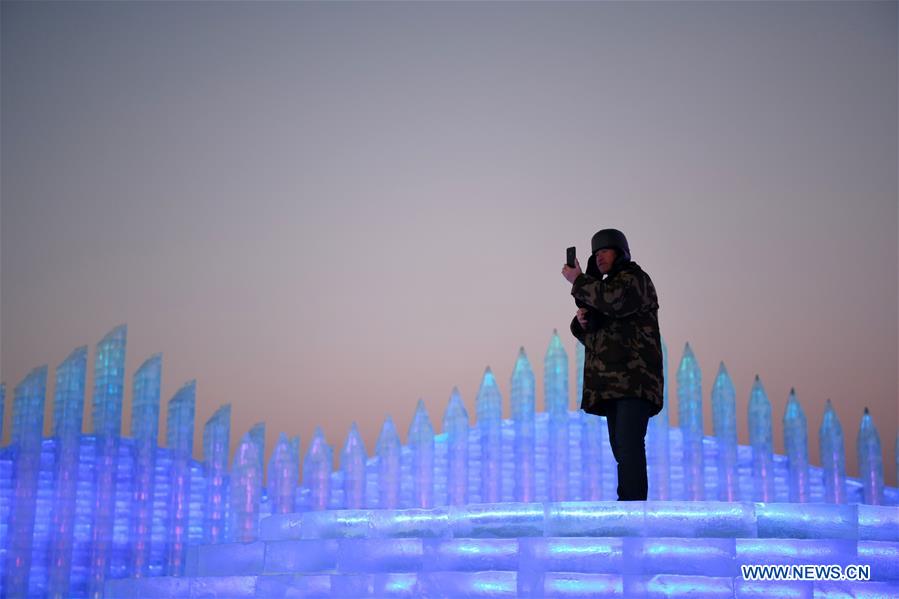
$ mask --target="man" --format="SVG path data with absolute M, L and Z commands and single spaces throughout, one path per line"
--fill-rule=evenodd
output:
M 615 229 L 602 229 L 591 240 L 591 255 L 586 274 L 582 273 L 579 263 L 573 268 L 564 265 L 562 274 L 572 286 L 571 291 L 579 308 L 571 324 L 571 331 L 585 346 L 584 380 L 581 409 L 588 413 L 606 417 L 611 448 L 618 466 L 618 501 L 646 500 L 648 488 L 644 439 L 649 418 L 662 410 L 663 377 L 661 342 L 657 316 L 659 306 L 655 289 L 651 279 L 631 258 L 628 243 L 623 233 Z

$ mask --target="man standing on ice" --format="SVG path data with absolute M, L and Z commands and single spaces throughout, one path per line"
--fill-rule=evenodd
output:
M 588 413 L 606 417 L 611 448 L 618 466 L 618 501 L 646 500 L 648 489 L 645 446 L 644 442 L 649 418 L 661 412 L 663 399 L 663 372 L 661 342 L 657 314 L 659 306 L 656 291 L 650 277 L 631 259 L 628 243 L 623 233 L 615 229 L 602 229 L 591 240 L 591 256 L 585 275 L 577 261 L 575 267 L 563 266 L 562 274 L 572 286 L 571 294 L 579 308 L 570 328 L 575 337 L 585 345 L 584 377 L 581 409 Z

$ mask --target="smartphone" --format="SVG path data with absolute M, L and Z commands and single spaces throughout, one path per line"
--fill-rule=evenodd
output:
M 576 249 L 574 246 L 567 248 L 566 255 L 566 263 L 568 267 L 574 268 L 576 263 Z

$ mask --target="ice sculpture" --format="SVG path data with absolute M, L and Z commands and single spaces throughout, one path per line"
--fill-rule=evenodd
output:
M 366 462 L 367 456 L 365 451 L 364 442 L 358 430 L 357 425 L 353 422 L 346 441 L 341 458 L 341 467 L 343 471 L 345 506 L 351 509 L 358 509 L 364 507 L 366 479 Z
M 648 470 L 649 499 L 656 500 L 666 500 L 670 498 L 669 429 L 669 407 L 667 346 L 662 338 L 661 343 L 663 362 L 663 405 L 661 411 L 655 416 L 650 419 L 647 431 L 646 446 Z
M 116 486 L 124 379 L 124 369 L 127 334 L 127 325 L 120 325 L 107 334 L 97 345 L 94 364 L 94 381 L 92 399 L 92 430 L 95 436 L 95 483 L 90 563 L 88 577 L 88 596 L 94 598 L 102 597 L 104 584 L 109 570 L 112 554 L 114 513 L 116 498 Z
M 857 450 L 859 470 L 859 474 L 866 504 L 879 505 L 883 503 L 883 468 L 879 435 L 867 407 L 865 407 L 859 429 L 857 440 Z
M 131 435 L 134 440 L 132 451 L 134 467 L 130 532 L 132 543 L 129 563 L 132 576 L 141 577 L 149 575 L 150 552 L 153 510 L 155 463 L 158 434 L 162 357 L 160 353 L 149 357 L 138 369 L 133 378 L 131 425 Z
M 232 521 L 230 528 L 235 542 L 247 542 L 255 540 L 257 536 L 262 484 L 262 473 L 259 463 L 259 454 L 258 442 L 252 438 L 249 432 L 243 437 L 234 456 L 232 468 L 230 485 L 231 497 L 230 502 Z
M 683 447 L 684 485 L 686 495 L 690 500 L 699 501 L 704 499 L 705 492 L 702 439 L 703 433 L 701 371 L 689 343 L 687 342 L 677 374 L 678 387 L 677 391 L 678 397 L 679 425 L 682 433 Z
M 737 464 L 737 439 L 735 393 L 734 386 L 723 362 L 721 362 L 712 390 L 711 401 L 712 405 L 714 434 L 718 440 L 717 466 L 718 476 L 718 499 L 722 501 L 734 501 L 738 499 L 738 494 L 736 470 Z
M 451 394 L 443 419 L 443 430 L 447 437 L 447 481 L 448 503 L 452 505 L 463 505 L 468 503 L 468 463 L 469 423 L 468 416 L 461 399 L 458 389 L 454 387 Z
M 256 444 L 259 458 L 259 464 L 260 472 L 264 472 L 265 439 L 266 433 L 266 427 L 264 422 L 259 422 L 252 426 L 248 433 L 252 441 Z
M 750 446 L 752 450 L 752 465 L 753 497 L 756 501 L 769 502 L 774 501 L 774 476 L 772 418 L 771 406 L 759 376 L 756 375 L 750 394 L 748 409 L 748 415 Z
M 172 453 L 172 461 L 170 473 L 170 518 L 168 530 L 167 557 L 167 570 L 170 575 L 179 575 L 183 573 L 187 536 L 190 490 L 190 477 L 189 462 L 193 447 L 193 437 L 195 410 L 196 381 L 192 380 L 182 386 L 169 401 L 167 409 L 167 445 Z
M 443 418 L 443 434 L 434 436 L 423 402 L 419 402 L 405 448 L 388 418 L 375 457 L 368 458 L 355 426 L 351 429 L 338 473 L 321 430 L 317 430 L 304 462 L 303 488 L 295 490 L 300 441 L 281 434 L 269 464 L 267 494 L 262 487 L 263 425 L 244 435 L 229 475 L 227 465 L 230 407 L 224 406 L 205 424 L 202 465 L 186 456 L 192 446 L 194 385 L 189 383 L 169 403 L 165 446 L 146 453 L 157 429 L 159 373 L 151 359 L 134 374 L 131 438 L 120 439 L 115 468 L 114 515 L 103 592 L 112 597 L 213 595 L 235 597 L 316 594 L 330 596 L 444 594 L 578 596 L 603 593 L 651 596 L 685 592 L 706 596 L 742 596 L 860 594 L 895 597 L 899 591 L 899 488 L 884 487 L 879 443 L 871 414 L 864 414 L 859 432 L 861 467 L 875 473 L 869 482 L 845 478 L 846 504 L 827 503 L 826 454 L 843 455 L 833 433 L 839 423 L 827 413 L 821 426 L 824 469 L 808 466 L 808 502 L 802 504 L 774 503 L 787 498 L 790 473 L 785 456 L 771 454 L 770 406 L 757 376 L 750 399 L 750 447 L 737 448 L 737 500 L 694 503 L 684 486 L 682 429 L 655 429 L 670 442 L 669 501 L 590 503 L 613 498 L 614 474 L 603 419 L 568 410 L 568 502 L 547 502 L 551 419 L 547 412 L 534 413 L 534 375 L 521 348 L 512 377 L 512 419 L 497 421 L 499 470 L 509 483 L 497 503 L 481 503 L 483 436 L 480 422 L 470 427 L 458 390 L 454 389 Z M 83 402 L 87 351 L 76 351 L 57 369 L 53 437 L 40 440 L 39 405 L 46 389 L 16 387 L 13 444 L 0 450 L 0 570 L 5 595 L 84 597 L 89 592 L 96 503 L 95 464 L 102 461 L 94 435 L 79 435 L 79 402 Z M 738 578 L 740 564 L 773 563 L 870 563 L 872 581 L 749 583 Z M 711 395 L 717 435 L 701 438 L 706 457 L 702 480 L 705 494 L 716 498 L 721 453 L 727 450 L 720 415 L 729 387 L 720 375 Z M 68 471 L 75 494 L 68 585 L 54 556 L 65 543 L 62 500 L 67 496 L 61 470 L 73 458 L 79 463 Z M 144 541 L 144 494 L 152 497 L 148 565 L 130 568 Z M 488 369 L 481 386 L 480 407 L 502 408 L 498 385 Z M 750 504 L 759 467 L 768 473 L 772 499 Z M 650 493 L 657 479 L 659 439 L 649 438 Z M 381 483 L 394 490 L 395 509 L 378 509 Z M 524 500 L 527 475 L 529 453 L 533 460 L 535 497 Z M 800 411 L 790 404 L 784 419 L 794 426 Z M 32 459 L 21 436 L 32 429 Z M 68 459 L 65 438 L 79 438 Z M 145 478 L 150 463 L 156 475 Z
M 568 381 L 568 358 L 555 329 L 544 359 L 544 388 L 545 410 L 549 416 L 548 469 L 549 497 L 551 501 L 564 501 L 568 499 L 569 463 Z
M 203 454 L 206 472 L 207 486 L 204 502 L 204 542 L 209 543 L 223 542 L 226 537 L 226 503 L 228 495 L 228 475 L 227 468 L 230 446 L 230 434 L 231 404 L 226 404 L 217 410 L 204 426 L 203 443 Z
M 328 508 L 330 497 L 330 476 L 333 466 L 333 450 L 326 442 L 323 432 L 320 427 L 316 427 L 305 458 L 303 470 L 303 486 L 310 490 L 311 506 L 313 510 L 323 510 Z
M 16 448 L 13 500 L 9 523 L 9 534 L 5 590 L 7 597 L 27 596 L 29 592 L 29 578 L 32 560 L 32 543 L 35 529 L 36 497 L 40 464 L 44 406 L 46 389 L 47 365 L 32 370 L 14 390 L 12 441 Z
M 502 417 L 502 398 L 494 376 L 491 370 L 487 367 L 483 376 L 476 400 L 477 418 L 477 427 L 480 437 L 481 461 L 481 502 L 487 503 L 500 501 L 502 497 L 502 435 L 501 431 Z
M 524 348 L 520 347 L 511 378 L 511 391 L 510 395 L 511 413 L 515 433 L 513 455 L 514 453 L 515 479 L 514 497 L 516 501 L 534 501 L 536 497 L 535 466 L 535 378 Z M 465 425 L 467 429 L 467 417 Z
M 48 583 L 47 594 L 51 597 L 68 597 L 70 590 L 70 578 L 72 561 L 73 535 L 79 454 L 86 381 L 87 347 L 83 346 L 74 350 L 56 369 L 56 385 L 54 403 L 54 435 L 57 441 L 57 465 L 54 480 L 53 512 L 51 527 L 52 532 L 49 553 Z M 0 399 L 0 414 L 2 414 L 2 399 Z
M 583 501 L 598 501 L 603 499 L 603 471 L 604 465 L 603 461 L 602 428 L 605 424 L 599 416 L 585 413 L 582 424 L 583 430 L 581 438 L 581 460 L 582 464 L 581 497 Z
M 789 497 L 791 502 L 806 503 L 809 499 L 808 445 L 807 438 L 807 424 L 805 415 L 796 397 L 795 390 L 791 389 L 783 417 L 784 433 L 784 445 L 788 459 L 789 471 Z
M 826 405 L 819 431 L 819 449 L 823 473 L 824 493 L 824 501 L 832 503 L 846 503 L 846 482 L 844 441 L 842 429 L 830 399 L 827 399 Z
M 401 444 L 391 417 L 387 416 L 384 422 L 378 439 L 376 443 L 376 452 L 378 459 L 378 479 L 379 501 L 378 506 L 382 508 L 393 508 L 399 506 L 400 480 Z
M 417 507 L 429 508 L 434 506 L 434 431 L 429 419 L 423 400 L 419 399 L 408 433 L 408 445 L 411 451 L 412 465 L 413 504 Z
M 299 466 L 292 444 L 285 433 L 280 433 L 278 441 L 275 446 L 268 466 L 268 483 L 269 495 L 272 506 L 272 514 L 278 514 L 295 512 L 295 495 L 299 473 Z

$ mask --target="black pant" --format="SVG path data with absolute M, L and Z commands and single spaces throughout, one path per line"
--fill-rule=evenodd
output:
M 627 398 L 609 402 L 606 415 L 611 448 L 617 464 L 618 482 L 617 492 L 619 501 L 647 500 L 648 487 L 646 457 L 644 440 L 652 406 L 649 401 L 638 398 Z

